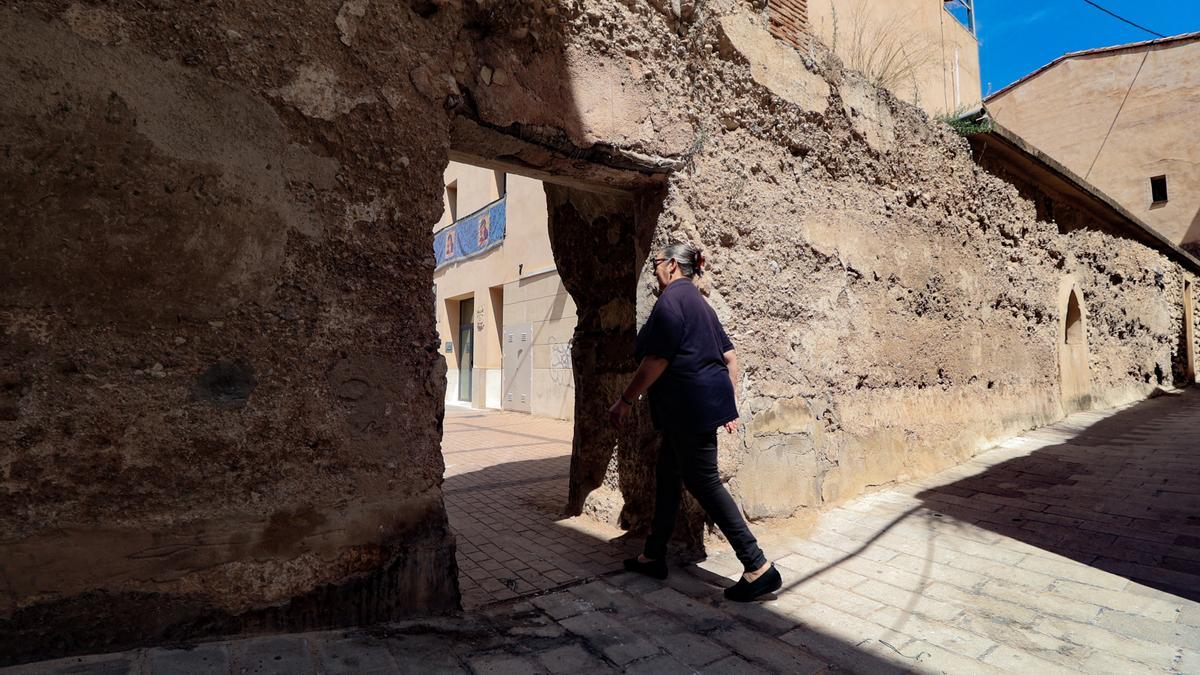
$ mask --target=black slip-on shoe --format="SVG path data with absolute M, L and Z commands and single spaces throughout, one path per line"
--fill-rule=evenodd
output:
M 665 580 L 668 576 L 668 568 L 665 559 L 659 559 L 646 562 L 642 562 L 636 557 L 624 560 L 624 569 L 628 571 L 635 572 L 660 580 Z
M 747 581 L 744 577 L 740 578 L 736 584 L 725 589 L 724 598 L 737 602 L 749 602 L 761 597 L 779 590 L 782 585 L 782 578 L 772 563 L 769 570 L 752 582 Z

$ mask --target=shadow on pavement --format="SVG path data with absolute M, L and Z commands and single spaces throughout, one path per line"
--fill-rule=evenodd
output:
M 1141 402 L 1085 428 L 1072 437 L 1043 436 L 1052 444 L 993 466 L 980 474 L 919 493 L 925 508 L 1186 599 L 1200 600 L 1200 424 L 1200 392 L 1191 390 L 1183 394 L 1167 395 Z M 1032 432 L 1026 436 L 1037 438 L 1042 432 Z
M 672 543 L 671 577 L 662 582 L 621 571 L 621 560 L 639 552 L 643 538 L 611 529 L 613 536 L 602 535 L 584 521 L 562 517 L 569 456 L 502 463 L 447 478 L 443 486 L 452 527 L 456 533 L 464 590 L 490 583 L 488 598 L 464 595 L 463 627 L 452 629 L 440 619 L 437 628 L 452 634 L 472 625 L 474 647 L 460 658 L 470 664 L 481 652 L 496 660 L 507 654 L 535 658 L 542 652 L 577 645 L 588 654 L 587 663 L 619 672 L 743 672 L 814 673 L 827 671 L 831 665 L 854 672 L 884 673 L 920 671 L 929 654 L 919 649 L 910 657 L 897 647 L 912 639 L 898 634 L 893 643 L 866 634 L 856 643 L 822 629 L 815 617 L 797 617 L 786 611 L 787 597 L 770 604 L 725 601 L 721 591 L 736 580 L 737 570 L 725 577 L 691 563 L 705 556 L 682 542 Z M 380 629 L 371 632 L 399 639 L 402 632 Z M 485 617 L 491 628 L 480 633 L 480 617 Z M 710 654 L 727 655 L 710 662 L 702 662 Z M 506 587 L 496 598 L 497 581 Z M 517 643 L 504 641 L 501 636 L 517 637 Z M 466 516 L 486 514 L 482 520 Z
M 586 520 L 567 520 L 562 512 L 567 499 L 569 455 L 544 458 L 510 461 L 447 477 L 442 488 L 451 529 L 455 536 L 463 607 L 469 610 L 488 604 L 554 588 L 617 569 L 630 546 L 609 542 L 603 533 L 618 531 Z

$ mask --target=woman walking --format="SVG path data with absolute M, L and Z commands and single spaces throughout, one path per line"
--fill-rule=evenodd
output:
M 641 362 L 630 384 L 610 410 L 610 420 L 619 427 L 638 397 L 648 389 L 653 424 L 664 436 L 656 468 L 655 512 L 643 554 L 625 561 L 625 569 L 661 579 L 667 578 L 666 549 L 675 524 L 681 497 L 681 486 L 686 486 L 732 545 L 745 571 L 739 582 L 725 590 L 725 598 L 737 601 L 750 601 L 781 588 L 780 573 L 769 563 L 717 473 L 717 430 L 722 427 L 732 434 L 739 425 L 734 393 L 738 367 L 734 348 L 714 313 L 691 280 L 702 272 L 704 257 L 698 248 L 690 244 L 671 244 L 653 259 L 654 271 L 661 293 L 648 319 L 636 338 L 636 357 Z

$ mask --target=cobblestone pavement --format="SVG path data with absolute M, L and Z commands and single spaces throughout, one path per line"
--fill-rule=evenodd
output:
M 442 450 L 446 464 L 445 501 L 451 528 L 456 535 L 460 585 L 465 609 L 553 588 L 613 570 L 637 548 L 636 543 L 617 539 L 623 532 L 586 518 L 563 519 L 561 513 L 566 503 L 573 423 L 521 414 L 447 407 Z
M 1086 414 L 1009 441 L 950 471 L 858 499 L 823 515 L 803 536 L 782 527 L 757 527 L 764 546 L 785 575 L 785 588 L 771 601 L 749 605 L 726 603 L 719 591 L 737 572 L 737 561 L 718 544 L 699 566 L 674 567 L 666 583 L 616 572 L 533 596 L 503 601 L 460 616 L 390 624 L 359 630 L 247 639 L 178 649 L 159 648 L 37 664 L 10 672 L 565 673 L 611 672 L 652 673 L 993 672 L 1200 673 L 1200 606 L 1195 564 L 1200 560 L 1200 523 L 1196 523 L 1200 448 L 1200 392 L 1192 391 L 1105 414 Z

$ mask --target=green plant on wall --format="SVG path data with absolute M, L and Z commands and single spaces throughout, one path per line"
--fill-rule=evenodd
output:
M 985 111 L 971 111 L 961 108 L 952 112 L 937 116 L 935 119 L 948 125 L 961 135 L 968 136 L 991 131 L 991 120 Z

